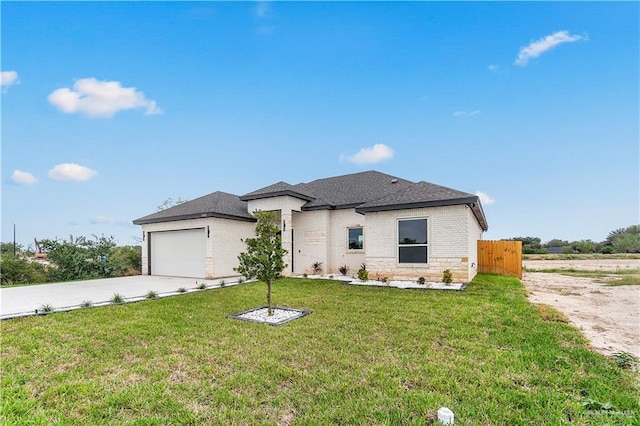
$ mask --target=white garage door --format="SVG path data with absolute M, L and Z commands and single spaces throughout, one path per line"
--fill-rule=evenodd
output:
M 151 275 L 157 275 L 183 277 L 190 277 L 201 278 L 205 277 L 206 237 L 204 228 L 186 230 L 155 232 L 150 233 L 151 241 L 150 253 L 151 261 Z

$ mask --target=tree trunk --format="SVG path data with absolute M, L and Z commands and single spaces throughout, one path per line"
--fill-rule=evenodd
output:
M 272 315 L 271 296 L 271 282 L 269 281 L 265 284 L 267 284 L 267 302 L 268 312 L 268 316 L 270 316 Z

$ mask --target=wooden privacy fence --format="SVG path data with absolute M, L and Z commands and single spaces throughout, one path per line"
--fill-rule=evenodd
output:
M 522 241 L 500 241 L 480 240 L 477 242 L 478 260 L 478 272 L 514 276 L 522 278 Z

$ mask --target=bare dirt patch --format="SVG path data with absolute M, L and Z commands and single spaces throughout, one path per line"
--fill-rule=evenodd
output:
M 524 272 L 522 280 L 530 294 L 529 298 L 532 303 L 550 305 L 565 314 L 569 319 L 590 341 L 595 350 L 606 355 L 621 351 L 629 352 L 640 357 L 640 286 L 608 286 L 593 278 L 567 276 L 555 273 Z M 525 260 L 522 265 L 528 269 L 542 270 L 547 269 L 564 269 L 610 271 L 626 269 L 637 269 L 640 265 L 639 259 L 587 259 L 583 260 Z

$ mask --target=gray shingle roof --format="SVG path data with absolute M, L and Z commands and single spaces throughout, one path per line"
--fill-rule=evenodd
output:
M 408 205 L 420 205 L 424 204 L 441 205 L 443 201 L 452 204 L 462 204 L 477 201 L 478 197 L 472 194 L 456 190 L 427 182 L 422 181 L 417 183 L 412 183 L 404 188 L 381 197 L 367 202 L 358 206 L 357 210 L 363 212 L 395 209 L 399 206 Z
M 303 210 L 309 210 L 327 208 L 349 208 L 384 197 L 413 185 L 410 181 L 375 171 L 364 172 L 328 178 L 319 179 L 308 183 L 299 184 L 295 186 L 299 190 L 312 195 L 316 198 L 303 206 Z
M 288 195 L 307 201 L 301 210 L 335 209 L 354 208 L 360 213 L 423 207 L 466 204 L 470 206 L 481 227 L 486 230 L 487 224 L 479 199 L 476 195 L 422 181 L 416 183 L 375 171 L 357 173 L 315 180 L 311 182 L 293 185 L 281 181 L 241 196 L 220 192 L 216 192 L 168 209 L 134 220 L 134 224 L 142 224 L 212 216 L 240 220 L 256 221 L 247 211 L 247 201 L 257 199 Z
M 238 220 L 251 221 L 255 221 L 255 219 L 247 210 L 247 203 L 243 201 L 236 195 L 218 191 L 172 207 L 140 218 L 134 220 L 133 223 L 137 225 L 152 223 L 207 217 L 218 217 Z

